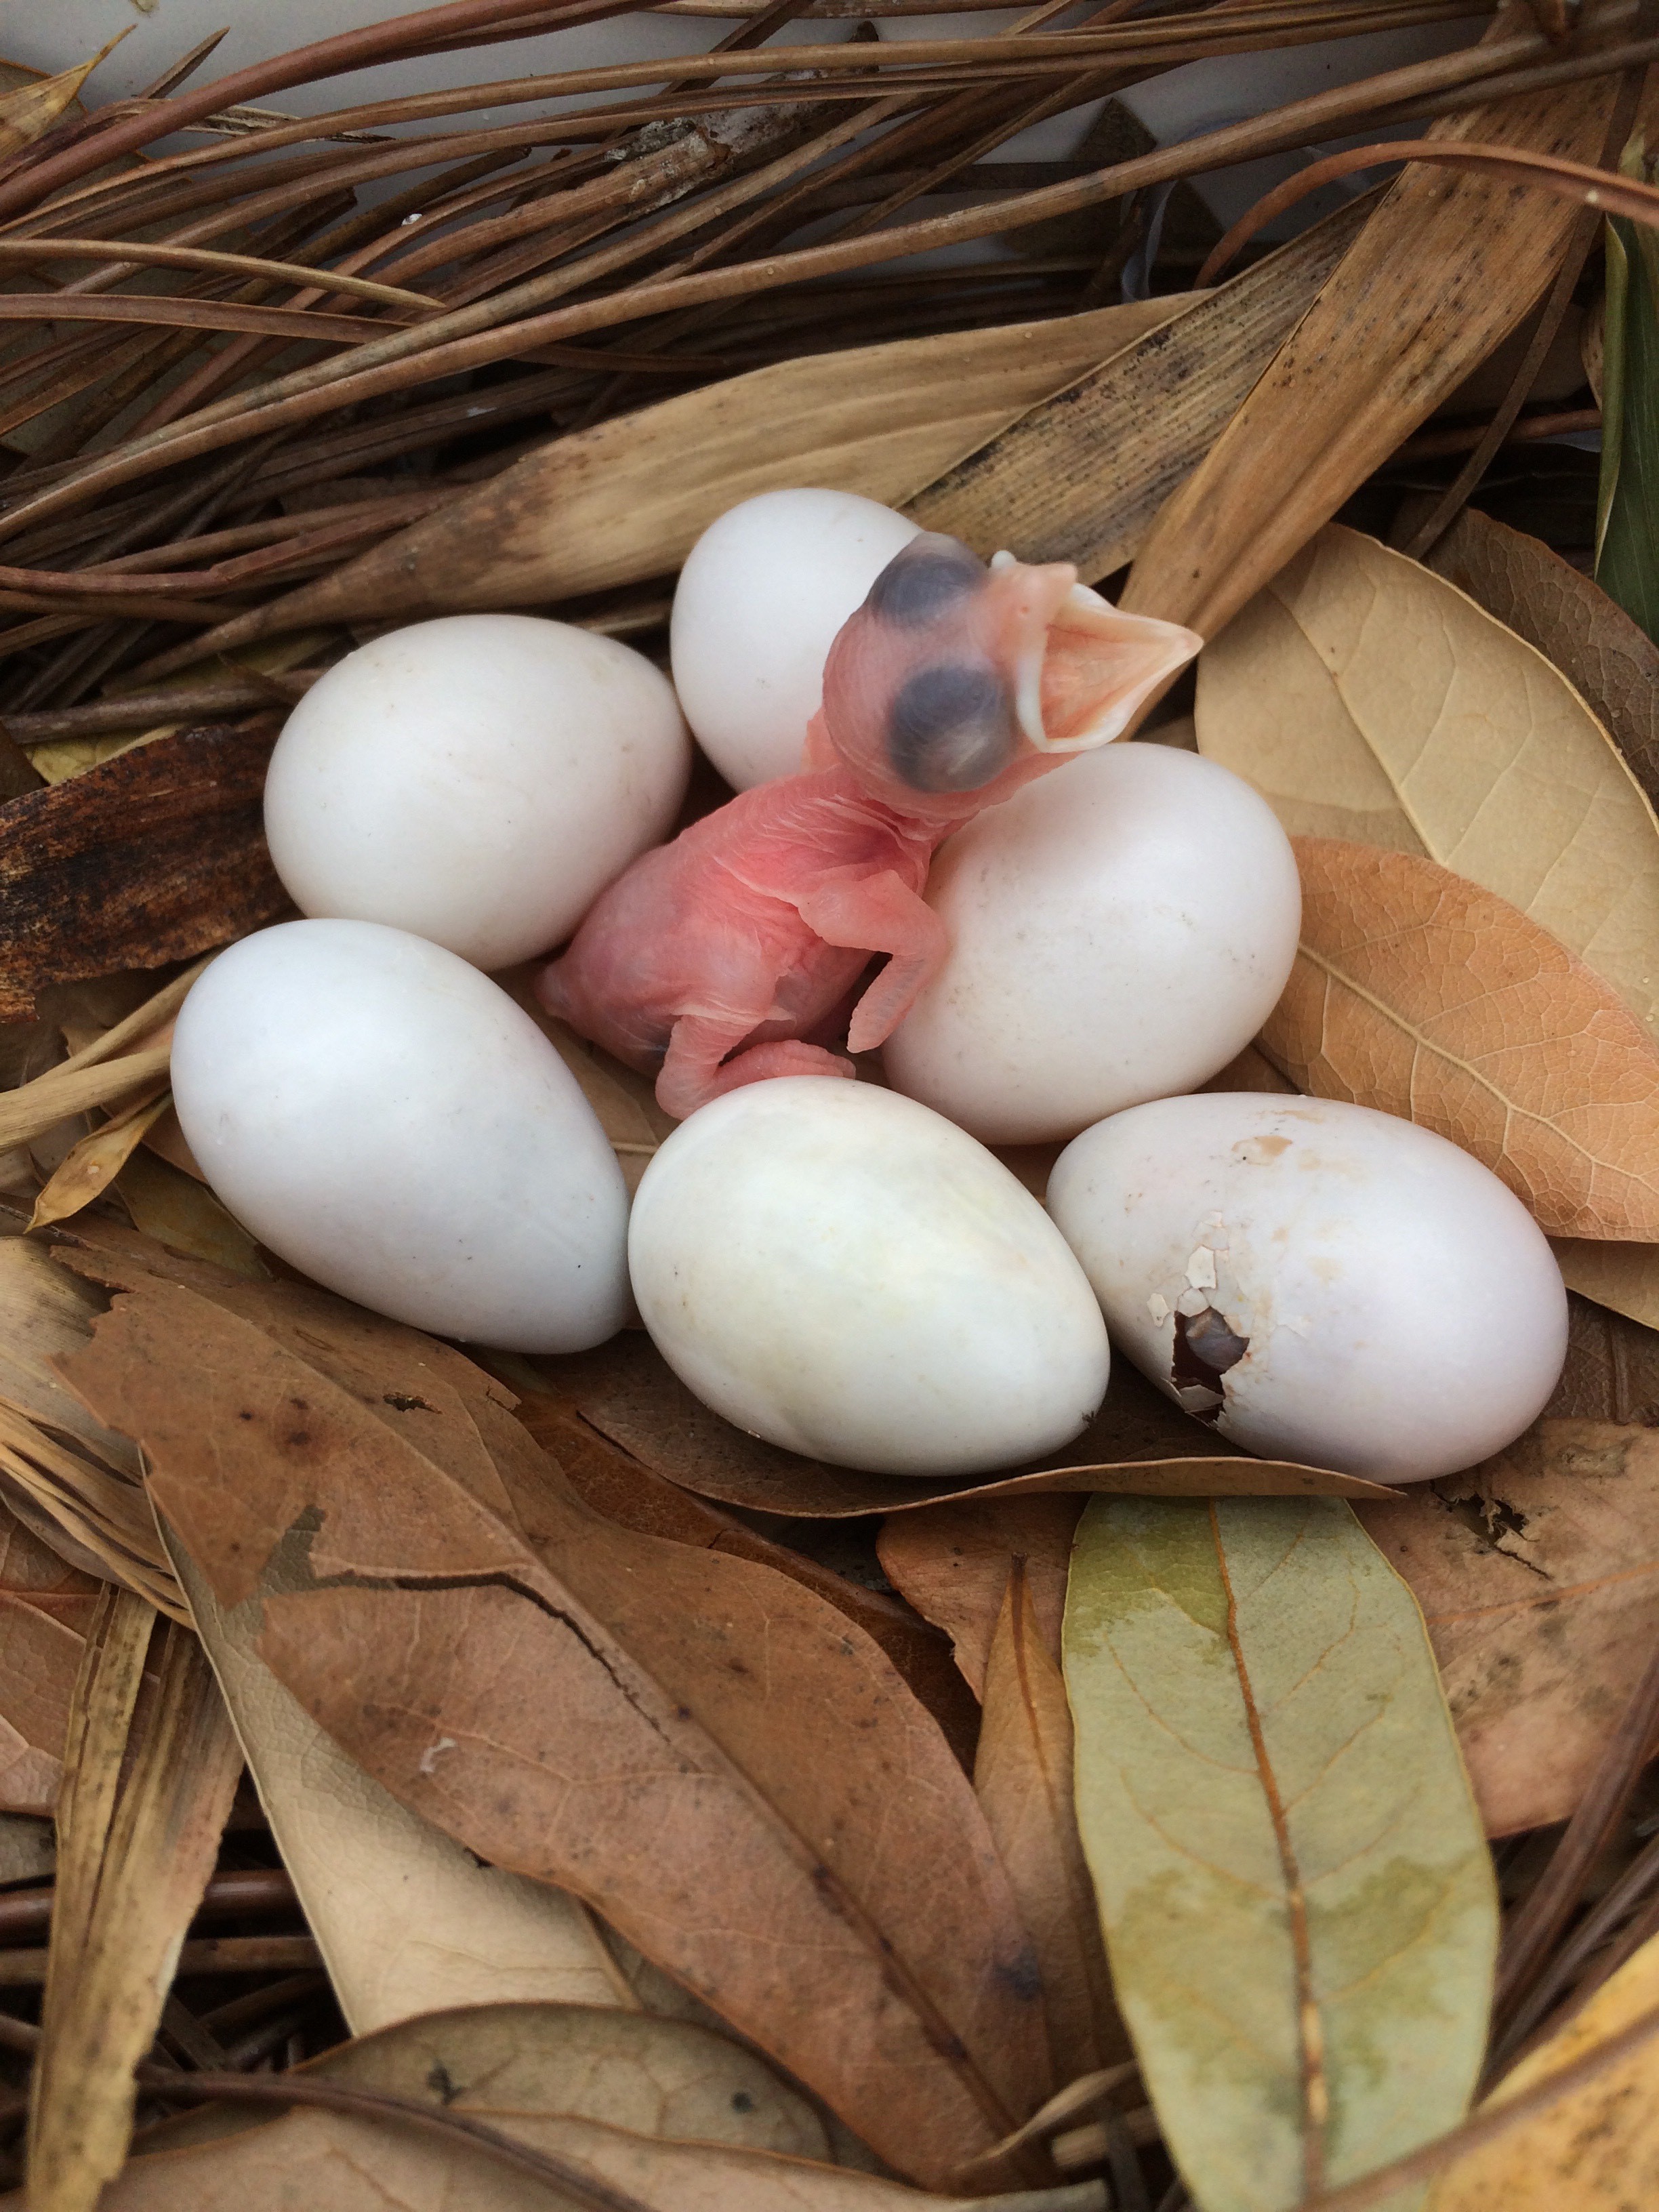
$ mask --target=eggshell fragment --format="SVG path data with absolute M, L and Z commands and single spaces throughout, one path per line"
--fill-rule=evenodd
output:
M 194 1156 L 217 1195 L 256 1237 L 310 1278 L 379 1312 L 433 1332 L 526 1352 L 567 1352 L 601 1343 L 627 1318 L 626 1188 L 614 1154 L 574 1078 L 530 1018 L 499 988 L 455 955 L 400 931 L 359 921 L 312 920 L 277 926 L 234 945 L 195 983 L 177 1019 L 172 1079 L 179 1118 Z
M 697 1396 L 739 1426 L 793 1451 L 849 1467 L 916 1476 L 978 1474 L 1054 1450 L 1080 1432 L 1104 1395 L 1109 1358 L 1105 1329 L 1083 1273 L 1036 1201 L 990 1153 L 927 1109 L 871 1085 L 807 1076 L 767 1080 L 731 1091 L 694 1113 L 655 1154 L 637 1191 L 629 1234 L 629 1267 L 640 1312 L 664 1357 Z
M 1419 1480 L 1468 1468 L 1502 1449 L 1533 1421 L 1552 1394 L 1566 1352 L 1565 1288 L 1547 1242 L 1522 1204 L 1479 1162 L 1437 1134 L 1403 1120 L 1346 1103 L 1226 1092 L 1140 1104 L 1084 1133 L 1061 1153 L 1048 1186 L 1048 1208 L 1087 1270 L 1118 1346 L 1165 1393 L 1248 1449 L 1388 1482 Z
M 804 488 L 765 493 L 738 504 L 704 531 L 685 562 L 677 590 L 671 623 L 672 665 L 682 706 L 698 741 L 726 779 L 738 790 L 799 771 L 807 725 L 820 704 L 824 662 L 836 635 L 894 555 L 918 532 L 917 526 L 879 503 L 850 493 Z
M 423 936 L 487 969 L 547 951 L 570 934 L 598 894 L 641 852 L 666 836 L 685 793 L 693 752 L 670 684 L 644 657 L 616 641 L 566 624 L 520 615 L 463 615 L 416 623 L 374 640 L 326 672 L 289 717 L 270 761 L 264 800 L 265 830 L 278 876 L 305 915 L 375 921 Z
M 1267 803 L 1241 779 L 1192 753 L 1159 745 L 1127 743 L 1083 756 L 975 818 L 950 839 L 935 860 L 926 894 L 951 938 L 951 953 L 884 1049 L 888 1079 L 989 1143 L 1016 1144 L 1067 1139 L 1103 1116 L 1151 1098 L 1191 1090 L 1223 1067 L 1254 1037 L 1280 995 L 1295 959 L 1300 912 L 1298 875 L 1291 843 Z

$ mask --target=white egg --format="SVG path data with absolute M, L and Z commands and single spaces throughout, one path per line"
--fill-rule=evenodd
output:
M 625 1186 L 614 1154 L 574 1078 L 530 1018 L 496 985 L 455 955 L 403 932 L 362 921 L 313 920 L 280 925 L 239 942 L 218 957 L 190 992 L 178 1019 L 171 1069 L 179 1121 L 216 1195 L 258 1239 L 308 1277 L 375 1310 L 432 1332 L 530 1353 L 579 1351 L 612 1335 L 628 1316 Z
M 836 634 L 893 556 L 918 533 L 918 526 L 873 501 L 847 492 L 802 488 L 761 494 L 730 509 L 702 532 L 685 562 L 676 592 L 671 625 L 672 665 L 682 707 L 698 740 L 726 781 L 739 791 L 799 770 L 808 723 L 820 705 L 824 662 Z
M 1249 1450 L 1395 1483 L 1462 1471 L 1503 1448 L 1530 1424 L 1551 1396 L 1565 1355 L 1567 1317 L 1563 1280 L 1546 1239 L 1523 1206 L 1483 1165 L 1443 1138 L 1403 1120 L 1346 1103 L 1246 1093 L 1171 1098 L 1135 1107 L 1084 1133 L 1060 1157 L 1048 1188 L 1048 1207 L 1087 1270 L 1118 1346 L 1164 1391 Z
M 1083 1272 L 1038 1203 L 989 1152 L 929 1110 L 868 1084 L 810 1076 L 766 1080 L 734 1091 L 702 1108 L 671 1135 L 650 1163 L 636 1194 L 629 1235 L 629 1267 L 641 1316 L 663 1355 L 696 1395 L 736 1425 L 787 1449 L 839 1464 L 910 1476 L 972 1474 L 1053 1451 L 1079 1433 L 1104 1395 L 1110 1355 L 1100 1315 Z
M 571 933 L 599 891 L 671 827 L 689 782 L 692 748 L 669 682 L 642 656 L 614 640 L 536 617 L 489 614 L 449 617 L 394 630 L 357 649 L 322 677 L 289 717 L 270 763 L 264 803 L 265 830 L 278 875 L 303 914 L 379 921 L 427 938 L 487 969 L 546 952 Z
M 949 957 L 884 1049 L 887 1079 L 991 1144 L 1016 1144 L 1069 1138 L 1104 1115 L 1150 1098 L 1191 1090 L 1224 1066 L 1255 1034 L 1280 995 L 1296 954 L 1301 900 L 1294 852 L 1271 809 L 1244 781 L 1195 755 L 1158 745 L 1127 743 L 1080 757 L 978 817 L 950 839 L 935 860 L 926 895 L 951 937 Z

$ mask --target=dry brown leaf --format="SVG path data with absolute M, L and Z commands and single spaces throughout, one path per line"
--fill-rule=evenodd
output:
M 982 1698 L 994 1633 L 1014 1560 L 1024 1560 L 1028 1616 L 1044 1648 L 1058 1664 L 1071 1543 L 1085 1499 L 1076 1495 L 1046 1494 L 983 1502 L 963 1500 L 885 1519 L 878 1540 L 878 1557 L 890 1580 L 916 1610 L 951 1635 L 957 1664 L 975 1696 Z
M 1061 1668 L 1036 1618 L 1024 1559 L 1015 1558 L 998 1617 L 985 1678 L 983 1723 L 974 1771 L 975 1785 L 1036 1950 L 1056 2077 L 1062 2084 L 1121 2061 L 1129 2055 L 1129 2042 L 1114 2003 L 1093 1887 L 1084 1856 L 1073 1800 L 1073 1729 Z
M 1143 546 L 1122 600 L 1127 608 L 1186 623 L 1212 638 L 1522 319 L 1550 282 L 1580 218 L 1576 207 L 1504 180 L 1413 165 L 1401 175 L 1199 467 L 1164 506 Z M 1473 107 L 1431 129 L 1435 137 L 1521 148 L 1594 164 L 1599 159 L 1618 80 L 1604 76 Z M 1510 23 L 1500 16 L 1488 37 L 1506 35 Z
M 527 1484 L 531 1454 L 549 1485 L 538 1549 L 360 1399 L 255 1327 L 200 1295 L 158 1282 L 119 1300 L 88 1349 L 64 1364 L 76 1389 L 144 1444 L 155 1501 L 227 1607 L 253 1599 L 272 1565 L 299 1587 L 265 1596 L 258 1653 L 325 1729 L 398 1797 L 493 1863 L 569 1887 L 812 2087 L 880 2153 L 926 2183 L 991 2145 L 1046 2094 L 1032 2024 L 1037 1997 L 1026 1941 L 970 1789 L 937 1729 L 868 1638 L 797 1584 L 750 1563 L 615 1528 L 567 1494 L 562 1528 L 552 1466 L 487 1386 L 466 1403 L 495 1453 Z M 237 1284 L 223 1297 L 283 1312 L 280 1287 Z M 287 1534 L 314 1528 L 303 1550 Z M 799 1759 L 804 1727 L 816 1756 Z
M 1502 1176 L 1550 1234 L 1641 1239 L 1659 1237 L 1659 1048 L 1607 984 L 1513 906 L 1425 859 L 1334 839 L 1296 839 L 1304 899 L 1301 947 L 1285 994 L 1261 1034 L 1265 1051 L 1304 1092 L 1357 1102 L 1413 1120 L 1453 1139 Z
M 57 1800 L 71 1702 L 87 1632 L 102 1584 L 66 1564 L 9 1511 L 0 1505 L 0 1808 L 8 1813 L 50 1814 Z M 1 1872 L 0 1881 L 18 1878 Z
M 971 1765 L 979 1725 L 977 1708 L 954 1666 L 948 1641 L 903 1605 L 755 1532 L 747 1525 L 677 1486 L 610 1444 L 562 1399 L 552 1397 L 526 1361 L 532 1385 L 516 1411 L 519 1419 L 592 1510 L 629 1528 L 756 1561 L 799 1583 L 853 1620 L 880 1646 L 939 1724 L 965 1767 Z M 514 1501 L 521 1522 L 534 1543 L 538 1489 Z
M 428 2136 L 337 2113 L 295 2111 L 269 2124 L 187 2149 L 134 2160 L 106 2194 L 100 2212 L 586 2212 L 572 2197 L 458 2144 L 437 2143 Z M 642 2136 L 582 2119 L 544 2123 L 541 2142 L 652 2212 L 1105 2212 L 1106 2199 L 1100 2184 L 1003 2196 L 945 2198 L 870 2176 L 792 2157 Z
M 1468 507 L 1425 558 L 1428 564 L 1545 655 L 1578 691 L 1606 728 L 1650 798 L 1659 795 L 1659 648 L 1606 592 L 1543 543 Z
M 74 1146 L 40 1192 L 30 1220 L 31 1230 L 69 1217 L 106 1194 L 150 1127 L 171 1106 L 171 1093 L 164 1088 L 152 1094 L 140 1093 L 138 1098 Z
M 1653 2091 L 1659 2071 L 1659 2051 L 1650 2038 L 1577 2088 L 1523 2116 L 1494 2140 L 1467 2152 L 1437 2177 L 1428 2200 L 1428 2212 L 1638 2212 L 1659 2200 L 1659 2106 Z M 1648 1940 L 1561 2029 L 1508 2072 L 1480 2110 L 1483 2116 L 1522 2096 L 1659 2008 L 1659 1936 Z
M 991 1498 L 1049 1491 L 1130 1491 L 1167 1495 L 1376 1495 L 1376 1488 L 1356 1478 L 1218 1450 L 1215 1441 L 1122 1361 L 1115 1362 L 1106 1401 L 1095 1419 L 1056 1464 L 990 1480 L 920 1480 L 856 1471 L 798 1456 L 739 1431 L 696 1401 L 641 1332 L 626 1332 L 592 1352 L 533 1362 L 545 1382 L 599 1431 L 653 1471 L 691 1490 L 727 1504 L 788 1516 L 836 1518 L 917 1509 L 952 1498 Z
M 301 2076 L 434 2106 L 469 2116 L 532 2147 L 556 2151 L 561 2119 L 592 2122 L 646 2137 L 693 2141 L 802 2159 L 828 2159 L 824 2122 L 806 2100 L 781 2081 L 760 2057 L 708 2027 L 605 2008 L 550 2002 L 493 2002 L 428 2013 L 331 2050 L 294 2070 Z M 203 2108 L 154 2130 L 141 2148 L 161 2149 L 227 2136 L 264 2123 L 263 2114 Z
M 42 2015 L 42 2039 L 33 2075 L 27 2172 L 30 2212 L 91 2212 L 125 2158 L 134 2106 L 133 2069 L 153 2042 L 185 1929 L 202 1899 L 242 1765 L 223 1705 L 196 1638 L 173 1623 L 164 1625 L 155 1696 L 140 1701 L 141 1674 L 156 1616 L 140 1597 L 117 1590 L 100 1595 L 71 1717 L 58 1820 L 59 1858 Z
M 1033 408 L 908 503 L 907 512 L 926 528 L 957 535 L 987 553 L 1006 546 L 1027 561 L 1071 560 L 1087 581 L 1097 581 L 1132 559 L 1162 504 L 1201 459 L 1364 224 L 1367 208 L 1356 204 L 1315 227 L 1210 295 L 1193 295 L 1180 319 L 1136 334 L 1098 368 Z
M 1368 1532 L 1413 1589 L 1423 1610 L 1477 1799 L 1490 1834 L 1503 1835 L 1566 1818 L 1577 1804 L 1647 1660 L 1659 1563 L 1659 1338 L 1581 1303 L 1573 1309 L 1573 1350 L 1564 1386 L 1544 1418 L 1505 1451 L 1468 1474 L 1416 1488 L 1393 1502 L 1357 1508 Z
M 1450 583 L 1360 533 L 1331 524 L 1303 549 L 1200 658 L 1196 716 L 1200 749 L 1261 790 L 1291 835 L 1346 838 L 1427 857 L 1509 901 L 1595 969 L 1651 1029 L 1659 1026 L 1659 820 L 1611 738 L 1558 668 Z
M 170 1552 L 307 1922 L 318 1943 L 345 2021 L 356 2036 L 446 2007 L 534 1998 L 551 2002 L 635 2007 L 636 2002 L 585 1909 L 561 1891 L 490 1867 L 392 1796 L 327 1736 L 257 1656 L 258 1604 L 221 1608 L 204 1577 L 174 1540 Z
M 1149 327 L 1168 321 L 1181 306 L 1161 298 L 1042 321 L 916 339 L 780 362 L 558 439 L 340 568 L 234 624 L 239 641 L 319 622 L 465 609 L 535 605 L 673 572 L 706 526 L 734 503 L 766 490 L 805 483 L 850 490 L 897 506 L 1019 416 Z
M 1552 1243 L 1568 1288 L 1650 1328 L 1659 1329 L 1659 1244 L 1556 1238 Z

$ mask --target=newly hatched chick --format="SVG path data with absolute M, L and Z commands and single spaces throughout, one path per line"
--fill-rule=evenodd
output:
M 853 1008 L 847 1042 L 854 1053 L 875 1048 L 892 1032 L 948 950 L 944 927 L 921 896 L 933 851 L 956 827 L 1073 756 L 1118 737 L 1141 703 L 1200 648 L 1196 634 L 1157 619 L 1124 614 L 1079 584 L 1070 563 L 1027 566 L 1000 553 L 988 568 L 959 540 L 924 532 L 897 553 L 838 635 L 826 663 L 822 707 L 808 731 L 803 773 L 756 787 L 633 863 L 592 907 L 568 950 L 538 979 L 538 995 L 550 1011 L 641 1073 L 657 1072 L 656 1098 L 678 1118 L 723 1092 L 764 1077 L 854 1073 L 824 1042 L 872 953 L 890 956 Z

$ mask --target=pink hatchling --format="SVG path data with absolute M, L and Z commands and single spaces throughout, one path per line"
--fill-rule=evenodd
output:
M 1027 566 L 1000 553 L 988 568 L 957 539 L 922 533 L 896 555 L 836 637 L 826 663 L 822 707 L 808 730 L 803 772 L 756 787 L 638 860 L 597 899 L 568 949 L 540 977 L 538 994 L 550 1011 L 641 1073 L 655 1073 L 659 1103 L 677 1118 L 738 1085 L 775 1076 L 854 1073 L 828 1045 L 844 1027 L 847 1002 L 873 955 L 890 956 L 853 1006 L 846 1041 L 854 1053 L 875 1048 L 896 1028 L 948 950 L 944 926 L 922 898 L 933 853 L 955 828 L 1073 756 L 1116 738 L 1146 698 L 1200 648 L 1196 634 L 1159 620 L 1121 613 L 1078 582 L 1071 564 Z

